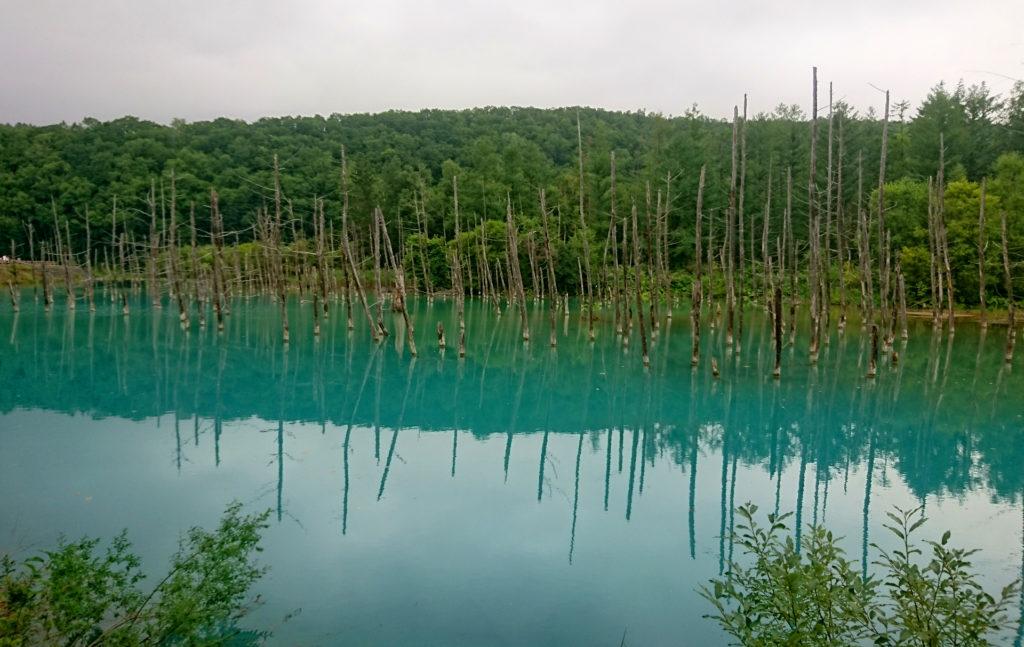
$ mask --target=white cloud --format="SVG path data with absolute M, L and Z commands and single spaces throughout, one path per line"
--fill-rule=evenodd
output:
M 643 108 L 677 115 L 696 101 L 706 113 L 725 117 L 746 91 L 754 113 L 781 102 L 809 105 L 810 66 L 819 65 L 821 82 L 835 81 L 836 94 L 862 109 L 881 103 L 872 83 L 916 104 L 938 80 L 987 81 L 999 91 L 1012 83 L 1001 75 L 1024 79 L 1024 2 L 995 0 L 985 3 L 863 0 L 860 4 L 791 0 L 726 3 L 656 0 L 634 2 L 533 0 L 487 2 L 483 0 L 270 1 L 5 0 L 0 33 L 0 121 L 44 123 L 132 115 L 164 122 L 176 117 L 203 119 L 221 116 L 252 119 L 262 116 L 489 105 L 591 105 L 615 109 Z

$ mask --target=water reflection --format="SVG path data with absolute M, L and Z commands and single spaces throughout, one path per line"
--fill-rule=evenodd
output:
M 392 465 L 399 432 L 405 427 L 452 433 L 451 474 L 455 475 L 459 430 L 479 438 L 502 433 L 506 439 L 503 468 L 507 476 L 514 435 L 586 432 L 605 436 L 606 475 L 623 468 L 623 436 L 629 431 L 629 474 L 638 495 L 645 488 L 645 465 L 664 455 L 692 471 L 702 444 L 721 450 L 723 487 L 730 490 L 732 462 L 763 463 L 772 477 L 792 462 L 800 464 L 801 483 L 812 478 L 812 521 L 824 506 L 824 491 L 835 468 L 847 472 L 851 461 L 870 464 L 875 451 L 882 451 L 920 497 L 942 492 L 961 493 L 982 485 L 1011 500 L 1021 490 L 1021 378 L 999 360 L 999 339 L 988 345 L 985 333 L 941 338 L 922 325 L 899 349 L 901 359 L 874 382 L 863 380 L 865 341 L 842 336 L 824 352 L 821 364 L 803 367 L 795 355 L 780 384 L 765 381 L 764 325 L 748 325 L 744 348 L 759 350 L 730 360 L 719 381 L 711 381 L 705 366 L 683 371 L 680 351 L 690 342 L 680 330 L 673 348 L 669 323 L 651 345 L 661 351 L 649 375 L 633 366 L 635 357 L 618 353 L 611 339 L 593 349 L 570 332 L 555 351 L 519 343 L 513 326 L 471 305 L 470 352 L 465 360 L 445 356 L 426 363 L 405 357 L 396 349 L 363 343 L 360 332 L 327 327 L 321 340 L 299 336 L 287 347 L 278 344 L 272 305 L 256 302 L 235 309 L 224 335 L 198 330 L 182 334 L 165 311 L 147 311 L 143 301 L 134 304 L 130 319 L 107 313 L 34 313 L 29 305 L 20 315 L 0 318 L 11 332 L 0 370 L 0 411 L 36 409 L 143 420 L 173 413 L 179 433 L 182 419 L 213 426 L 215 460 L 219 465 L 224 422 L 254 417 L 276 421 L 278 444 L 283 444 L 285 423 L 314 422 L 320 426 L 373 427 L 375 459 L 380 460 L 384 433 L 384 475 Z M 431 305 L 431 318 L 450 316 L 445 303 Z M 544 496 L 544 453 L 539 463 L 538 498 Z M 298 325 L 309 306 L 293 304 Z M 805 509 L 803 488 L 794 507 L 800 515 Z M 617 461 L 613 449 L 615 430 L 619 435 Z M 104 325 L 108 334 L 97 338 L 96 329 Z
M 35 474 L 71 481 L 91 470 L 84 456 L 108 469 L 167 440 L 167 468 L 150 461 L 131 484 L 111 481 L 110 489 L 136 489 L 140 498 L 159 500 L 156 490 L 187 480 L 213 492 L 232 474 L 239 497 L 272 507 L 286 546 L 325 523 L 340 545 L 325 540 L 309 558 L 328 563 L 346 549 L 379 569 L 432 529 L 467 533 L 479 523 L 503 528 L 508 538 L 545 555 L 549 529 L 561 562 L 578 570 L 531 572 L 532 562 L 508 559 L 506 581 L 527 577 L 565 596 L 558 583 L 582 577 L 613 600 L 635 592 L 613 562 L 646 558 L 674 577 L 671 590 L 696 623 L 706 608 L 690 594 L 698 581 L 723 570 L 736 551 L 729 538 L 736 504 L 755 499 L 764 510 L 795 511 L 794 541 L 800 546 L 805 523 L 835 523 L 867 573 L 883 513 L 895 500 L 925 503 L 944 527 L 957 526 L 962 542 L 986 542 L 991 575 L 1000 583 L 1008 579 L 1005 564 L 1020 564 L 1024 482 L 1024 380 L 1002 362 L 1002 337 L 961 326 L 955 338 L 933 333 L 927 322 L 911 323 L 911 339 L 897 343 L 899 362 L 880 361 L 877 379 L 865 379 L 870 344 L 855 324 L 823 346 L 818 364 L 810 367 L 800 349 L 783 353 L 782 380 L 771 380 L 774 352 L 768 322 L 752 311 L 743 332 L 742 353 L 726 352 L 721 326 L 704 331 L 701 364 L 691 369 L 687 321 L 666 322 L 650 340 L 651 369 L 643 370 L 634 344 L 626 348 L 608 326 L 592 345 L 580 325 L 562 325 L 557 352 L 540 343 L 522 344 L 515 317 L 496 318 L 491 307 L 467 303 L 467 357 L 439 353 L 423 336 L 418 360 L 404 349 L 399 318 L 389 323 L 396 343 L 372 344 L 360 322 L 349 332 L 343 316 L 323 321 L 320 338 L 313 338 L 310 303 L 291 302 L 292 343 L 281 345 L 276 305 L 259 299 L 236 302 L 222 334 L 210 327 L 181 332 L 173 308 L 154 310 L 137 297 L 124 317 L 117 302 L 100 299 L 97 312 L 45 311 L 25 298 L 21 314 L 0 313 L 9 341 L 0 351 L 0 486 L 18 495 L 0 505 L 0 547 L 34 510 L 58 498 Z M 678 630 L 677 611 L 651 603 L 651 609 L 628 613 L 629 624 L 646 623 L 649 643 Z M 454 308 L 439 302 L 410 304 L 421 336 L 439 321 L 456 331 Z M 381 531 L 381 523 L 403 526 L 392 514 L 417 519 L 421 510 L 432 519 L 410 538 Z M 495 557 L 482 543 L 458 552 L 478 572 L 491 574 Z M 550 618 L 547 631 L 577 643 L 580 630 Z M 77 513 L 64 511 L 33 526 L 56 532 Z M 992 521 L 1013 528 L 1000 537 L 988 536 L 981 528 Z M 361 537 L 372 537 L 388 555 L 361 551 Z M 546 327 L 544 304 L 531 304 L 536 330 Z M 70 421 L 58 430 L 26 427 L 58 418 Z M 711 376 L 709 358 L 719 357 L 721 377 Z M 177 501 L 182 518 L 196 501 Z M 602 625 L 593 638 L 622 632 Z M 363 586 L 381 586 L 378 571 Z M 144 431 L 130 438 L 112 428 Z M 81 432 L 96 451 L 83 450 Z M 709 627 L 693 635 L 718 636 Z

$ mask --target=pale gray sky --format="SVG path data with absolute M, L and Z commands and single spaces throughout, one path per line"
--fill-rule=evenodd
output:
M 747 91 L 752 114 L 783 102 L 810 106 L 810 66 L 817 65 L 822 86 L 833 80 L 837 95 L 861 109 L 882 103 L 873 85 L 891 89 L 895 98 L 917 103 L 937 80 L 986 81 L 999 92 L 1010 88 L 1011 78 L 1024 78 L 1024 0 L 889 0 L 777 0 L 773 2 L 701 0 L 359 0 L 0 0 L 0 122 L 46 123 L 133 115 L 162 122 L 178 117 L 193 120 L 225 116 L 250 120 L 263 116 L 371 112 L 390 109 L 457 108 L 490 105 L 564 106 L 581 104 L 614 109 L 644 109 L 678 115 L 695 101 L 706 114 L 726 116 Z

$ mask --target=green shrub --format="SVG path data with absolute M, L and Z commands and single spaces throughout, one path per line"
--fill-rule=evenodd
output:
M 985 645 L 989 636 L 1014 625 L 1006 613 L 1019 592 L 1018 580 L 1004 587 L 997 598 L 984 591 L 969 559 L 978 551 L 950 548 L 948 530 L 939 541 L 925 541 L 923 550 L 911 537 L 926 521 L 921 508 L 887 514 L 892 523 L 886 526 L 899 540 L 899 547 L 889 552 L 872 543 L 878 555 L 879 574 L 863 578 L 853 561 L 847 560 L 836 536 L 820 526 L 812 526 L 800 552 L 787 532 L 786 520 L 790 515 L 768 515 L 768 527 L 761 526 L 753 519 L 758 507 L 748 504 L 737 509 L 741 519 L 734 537 L 749 564 L 733 562 L 725 578 L 714 579 L 699 592 L 716 608 L 711 617 L 741 645 L 841 645 L 858 644 L 926 646 Z
M 260 535 L 269 513 L 242 515 L 240 503 L 229 504 L 214 532 L 194 527 L 182 539 L 167 574 L 146 593 L 139 586 L 143 579 L 139 558 L 133 554 L 125 531 L 118 535 L 103 552 L 99 550 L 99 539 L 85 538 L 69 543 L 62 539 L 56 549 L 28 558 L 19 564 L 6 555 L 0 561 L 0 647 L 58 644 L 68 646 L 110 645 L 210 645 L 260 640 L 264 634 L 238 630 L 235 623 L 245 614 L 248 588 L 266 572 L 254 563 L 254 553 L 259 551 Z

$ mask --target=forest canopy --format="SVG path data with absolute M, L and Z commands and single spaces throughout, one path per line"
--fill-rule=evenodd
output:
M 631 201 L 643 206 L 647 182 L 667 204 L 671 268 L 686 268 L 692 263 L 695 200 L 700 167 L 707 166 L 703 211 L 712 224 L 724 218 L 730 183 L 731 120 L 709 118 L 694 107 L 679 116 L 582 108 L 485 108 L 262 119 L 252 123 L 228 119 L 163 125 L 131 117 L 46 126 L 0 125 L 0 240 L 18 256 L 29 257 L 30 226 L 36 241 L 53 238 L 55 225 L 68 230 L 74 248 L 83 249 L 87 217 L 94 245 L 112 242 L 113 204 L 118 204 L 117 224 L 143 241 L 151 225 L 146 200 L 152 185 L 162 195 L 173 170 L 179 208 L 194 202 L 199 223 L 208 222 L 209 191 L 216 188 L 225 230 L 251 240 L 256 212 L 273 201 L 273 156 L 279 156 L 282 193 L 299 228 L 311 231 L 314 199 L 324 198 L 329 220 L 340 220 L 340 158 L 344 146 L 350 175 L 350 212 L 354 238 L 365 237 L 374 207 L 379 206 L 398 240 L 416 231 L 417 203 L 425 213 L 423 228 L 442 244 L 453 237 L 452 179 L 457 176 L 463 224 L 504 219 L 507 198 L 520 219 L 537 219 L 539 189 L 545 189 L 561 243 L 570 240 L 579 224 L 577 116 L 582 130 L 585 214 L 591 238 L 603 241 L 608 228 L 610 153 L 616 154 L 618 209 L 628 211 Z M 975 235 L 981 179 L 986 178 L 992 237 L 998 237 L 998 210 L 1006 210 L 1013 257 L 1019 258 L 1024 232 L 1024 82 L 1001 97 L 984 84 L 970 85 L 936 84 L 919 107 L 897 102 L 890 110 L 885 203 L 894 252 L 906 272 L 908 297 L 917 302 L 926 295 L 928 282 L 927 182 L 938 170 L 943 141 L 950 255 L 962 270 L 956 297 L 969 303 L 977 292 Z M 745 219 L 760 234 L 769 186 L 776 197 L 768 212 L 773 234 L 780 227 L 787 168 L 794 181 L 793 223 L 798 237 L 807 233 L 806 179 L 809 171 L 810 119 L 798 105 L 782 105 L 751 114 L 746 122 Z M 818 115 L 818 183 L 825 186 L 825 152 L 832 137 L 831 174 L 844 173 L 837 206 L 856 213 L 859 184 L 865 210 L 877 185 L 882 128 L 881 109 L 861 112 L 823 92 Z

